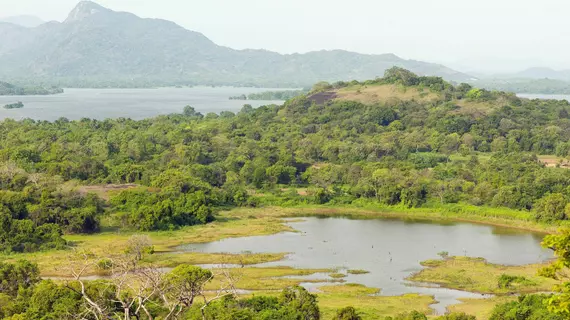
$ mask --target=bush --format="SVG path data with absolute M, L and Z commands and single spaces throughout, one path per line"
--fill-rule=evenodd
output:
M 492 314 L 489 320 L 522 320 L 520 319 L 529 320 L 563 320 L 563 317 L 549 312 L 547 306 L 547 300 L 552 296 L 546 295 L 527 295 L 525 296 L 520 296 L 517 301 L 509 302 L 495 306 Z
M 516 276 L 504 274 L 503 274 L 499 277 L 498 282 L 498 287 L 502 289 L 504 289 L 511 288 L 513 284 L 519 284 L 523 285 L 531 283 L 532 282 L 528 279 L 522 276 Z

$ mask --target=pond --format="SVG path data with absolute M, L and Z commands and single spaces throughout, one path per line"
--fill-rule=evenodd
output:
M 419 286 L 404 279 L 423 268 L 419 262 L 431 259 L 438 259 L 438 252 L 447 251 L 451 255 L 482 257 L 492 263 L 512 265 L 519 265 L 543 262 L 552 258 L 552 253 L 539 245 L 544 235 L 517 230 L 465 223 L 443 223 L 423 222 L 391 219 L 355 220 L 343 218 L 306 218 L 302 221 L 294 220 L 287 223 L 299 232 L 278 233 L 274 235 L 227 239 L 210 243 L 183 245 L 178 250 L 212 253 L 241 253 L 245 252 L 266 253 L 290 252 L 285 260 L 262 264 L 257 266 L 287 266 L 299 268 L 337 268 L 343 273 L 350 269 L 362 269 L 371 272 L 367 274 L 349 275 L 343 279 L 350 283 L 357 283 L 381 289 L 381 295 L 399 295 L 407 293 L 433 294 L 439 303 L 432 306 L 438 313 L 443 313 L 448 305 L 459 303 L 458 298 L 483 297 L 482 295 L 442 288 Z M 306 284 L 310 289 L 314 289 L 314 284 Z
M 71 120 L 77 120 L 85 117 L 100 120 L 123 117 L 138 120 L 173 113 L 181 113 L 185 105 L 190 105 L 203 114 L 210 112 L 218 113 L 222 111 L 230 111 L 237 112 L 246 104 L 250 104 L 254 107 L 272 104 L 280 104 L 284 101 L 257 101 L 229 100 L 229 97 L 261 92 L 288 89 L 253 88 L 216 87 L 195 87 L 191 88 L 130 89 L 66 89 L 63 94 L 44 96 L 0 96 L 0 119 L 11 118 L 17 120 L 25 118 L 53 121 L 61 117 L 65 117 Z M 3 109 L 4 105 L 14 103 L 19 101 L 23 102 L 24 107 L 20 109 Z

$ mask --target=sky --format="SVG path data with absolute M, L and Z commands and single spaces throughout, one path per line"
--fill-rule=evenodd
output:
M 570 0 L 480 0 L 476 1 L 456 0 L 172 0 L 96 0 L 98 4 L 117 11 L 127 11 L 146 18 L 160 18 L 173 21 L 188 29 L 200 32 L 218 44 L 238 49 L 253 48 L 287 53 L 339 49 L 371 54 L 392 53 L 404 58 L 442 63 L 465 72 L 479 72 L 494 73 L 518 71 L 530 67 L 550 67 L 556 69 L 570 68 L 570 20 L 567 16 L 570 11 Z M 77 0 L 0 0 L 0 17 L 19 15 L 34 15 L 46 20 L 62 21 L 78 2 Z

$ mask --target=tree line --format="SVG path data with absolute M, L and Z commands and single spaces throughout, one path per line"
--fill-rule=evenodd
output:
M 465 84 L 454 86 L 436 77 L 419 77 L 406 70 L 395 68 L 387 71 L 386 77 L 364 82 L 320 83 L 308 94 L 289 100 L 283 105 L 265 106 L 255 109 L 246 104 L 239 113 L 201 114 L 188 105 L 182 113 L 141 120 L 120 119 L 70 121 L 64 118 L 52 122 L 27 119 L 21 121 L 5 120 L 0 123 L 0 209 L 4 223 L 0 233 L 0 244 L 3 251 L 29 251 L 62 246 L 63 242 L 57 235 L 66 232 L 97 232 L 101 215 L 108 212 L 125 227 L 140 230 L 161 230 L 213 221 L 216 207 L 309 204 L 377 204 L 386 206 L 425 207 L 452 204 L 509 208 L 533 212 L 537 220 L 551 222 L 566 220 L 570 212 L 570 171 L 564 168 L 547 168 L 535 155 L 546 154 L 567 157 L 570 151 L 569 103 L 565 101 L 520 99 L 511 94 L 477 89 Z M 406 90 L 413 89 L 437 94 L 437 100 L 395 99 L 367 104 L 353 101 L 333 100 L 318 104 L 311 98 L 319 91 L 390 85 Z M 116 193 L 106 205 L 94 195 L 87 195 L 67 186 L 71 181 L 80 184 L 136 184 L 141 187 Z M 261 190 L 265 196 L 255 196 L 254 190 Z M 301 196 L 295 188 L 307 189 Z

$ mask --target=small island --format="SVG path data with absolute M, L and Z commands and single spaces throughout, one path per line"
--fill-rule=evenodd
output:
M 64 92 L 63 88 L 53 87 L 29 86 L 22 87 L 12 84 L 5 82 L 0 81 L 0 96 L 13 96 L 36 95 L 51 95 L 60 94 Z
M 228 98 L 231 100 L 247 100 L 247 96 L 244 94 L 243 94 L 239 96 L 234 96 Z
M 21 101 L 16 103 L 10 104 L 8 104 L 3 107 L 6 109 L 16 109 L 23 108 L 24 106 L 24 105 Z
M 248 95 L 242 94 L 243 95 L 229 97 L 230 100 L 254 100 L 277 101 L 283 101 L 291 99 L 304 94 L 308 93 L 309 90 L 287 90 L 283 91 L 269 91 L 257 93 L 253 93 Z

